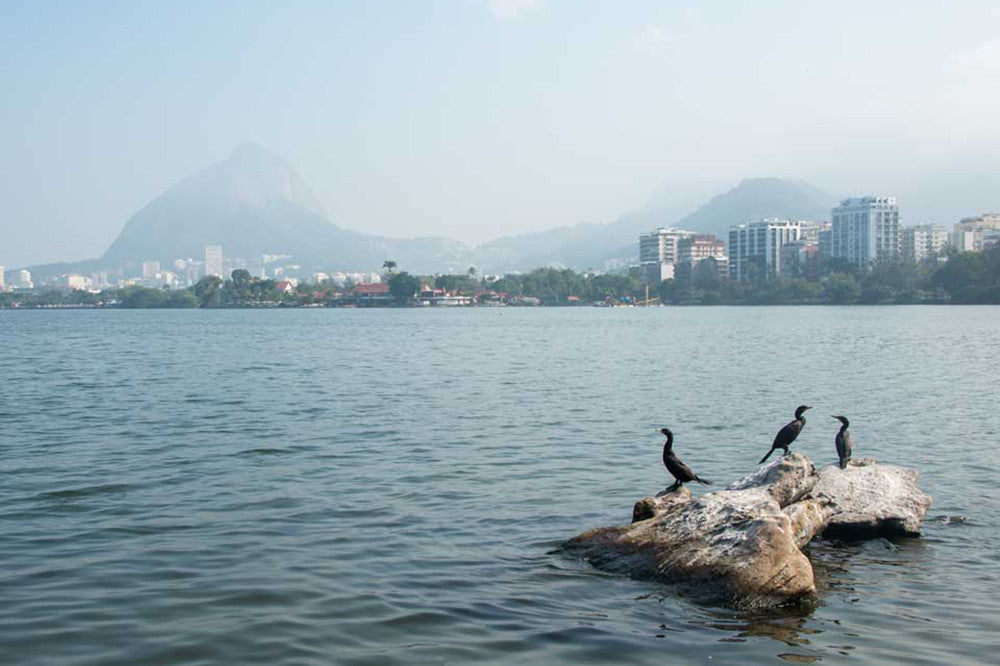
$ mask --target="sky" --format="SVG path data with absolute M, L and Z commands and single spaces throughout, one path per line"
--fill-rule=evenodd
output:
M 292 163 L 338 226 L 390 236 L 440 235 L 475 243 L 501 236 L 584 222 L 609 222 L 659 196 L 708 197 L 750 176 L 800 177 L 837 195 L 889 194 L 898 196 L 904 223 L 952 223 L 962 216 L 1000 209 L 1000 1 L 934 2 L 773 1 L 725 2 L 502 0 L 179 2 L 14 2 L 0 0 L 0 266 L 100 257 L 132 214 L 177 181 L 227 157 L 238 143 L 253 140 Z

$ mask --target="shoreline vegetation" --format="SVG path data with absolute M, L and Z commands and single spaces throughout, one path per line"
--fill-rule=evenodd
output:
M 921 262 L 880 262 L 867 269 L 829 261 L 809 276 L 768 276 L 762 270 L 745 283 L 721 278 L 712 260 L 704 260 L 690 278 L 665 280 L 647 288 L 636 279 L 627 275 L 582 273 L 571 269 L 540 268 L 525 274 L 510 274 L 491 280 L 477 277 L 473 268 L 461 275 L 418 276 L 389 269 L 382 283 L 371 285 L 340 285 L 330 282 L 292 286 L 288 282 L 252 277 L 247 270 L 236 270 L 226 281 L 216 276 L 205 277 L 192 287 L 171 290 L 136 286 L 107 289 L 98 293 L 76 290 L 41 289 L 0 293 L 0 309 L 79 308 L 162 309 L 185 308 L 359 307 L 486 306 L 785 305 L 1000 304 L 1000 247 L 980 252 L 961 252 Z

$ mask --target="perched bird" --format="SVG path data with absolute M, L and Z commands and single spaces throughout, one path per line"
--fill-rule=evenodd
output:
M 663 449 L 663 462 L 669 472 L 677 480 L 668 490 L 674 490 L 680 487 L 685 482 L 695 481 L 709 486 L 710 482 L 699 477 L 694 473 L 692 469 L 680 460 L 672 451 L 673 435 L 671 431 L 667 428 L 662 428 L 661 431 L 667 438 Z
M 842 425 L 835 438 L 836 449 L 839 457 L 839 465 L 841 469 L 846 469 L 847 464 L 851 457 L 852 453 L 852 447 L 851 436 L 848 431 L 849 423 L 848 419 L 844 416 L 831 416 L 840 421 Z
M 776 449 L 783 449 L 783 455 L 789 454 L 789 446 L 797 437 L 806 423 L 804 416 L 804 412 L 812 407 L 803 405 L 798 407 L 795 412 L 795 419 L 786 425 L 778 432 L 768 453 L 760 460 L 758 464 L 763 464 Z

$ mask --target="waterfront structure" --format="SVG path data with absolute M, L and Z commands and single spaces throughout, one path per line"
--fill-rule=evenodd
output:
M 766 218 L 756 222 L 740 224 L 730 228 L 729 237 L 729 274 L 731 279 L 738 281 L 746 281 L 755 273 L 769 278 L 782 273 L 780 248 L 786 243 L 799 240 L 801 233 L 801 222 L 774 218 Z
M 223 256 L 222 246 L 218 245 L 207 245 L 204 250 L 205 256 L 205 276 L 213 276 L 224 277 Z
M 786 243 L 780 248 L 781 258 L 781 270 L 783 275 L 813 279 L 818 278 L 821 254 L 819 242 L 802 239 Z
M 995 213 L 991 214 L 984 214 L 977 217 L 965 218 L 955 225 L 951 238 L 951 244 L 960 251 L 979 252 L 997 243 L 1000 236 L 1000 214 Z
M 423 285 L 417 295 L 417 302 L 423 306 L 441 306 L 445 307 L 464 306 L 471 305 L 473 297 L 455 292 L 449 292 L 443 289 L 433 288 L 427 285 Z
M 900 256 L 900 234 L 899 208 L 895 197 L 881 196 L 863 196 L 865 197 L 844 199 L 833 211 L 831 256 L 835 259 L 843 259 L 857 266 L 865 267 L 877 260 L 898 260 Z
M 362 283 L 354 286 L 351 292 L 351 300 L 358 305 L 372 305 L 385 304 L 391 302 L 393 298 L 389 290 L 389 285 L 386 283 Z
M 946 228 L 941 225 L 927 224 L 908 227 L 904 227 L 902 231 L 901 255 L 904 260 L 912 262 L 920 262 L 930 257 L 943 255 L 948 244 L 948 233 Z
M 694 232 L 675 228 L 660 228 L 649 233 L 640 235 L 639 242 L 639 248 L 640 278 L 650 283 L 657 283 L 663 280 L 673 278 L 675 273 L 675 265 L 678 260 L 678 247 L 681 240 L 694 236 Z

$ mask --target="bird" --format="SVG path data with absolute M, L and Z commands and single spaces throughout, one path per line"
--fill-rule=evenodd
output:
M 835 438 L 836 449 L 839 457 L 839 465 L 841 469 L 846 469 L 848 463 L 851 458 L 852 452 L 852 445 L 851 436 L 848 431 L 849 423 L 848 419 L 844 416 L 835 416 L 831 417 L 840 421 L 842 425 Z
M 712 483 L 697 476 L 690 467 L 680 460 L 672 451 L 673 439 L 673 434 L 669 428 L 662 428 L 661 431 L 667 437 L 663 450 L 663 462 L 669 472 L 676 480 L 674 484 L 667 489 L 671 491 L 681 487 L 685 482 L 696 481 L 705 485 Z
M 795 419 L 783 427 L 776 435 L 771 448 L 767 454 L 760 460 L 758 464 L 763 464 L 776 449 L 783 449 L 785 455 L 789 454 L 789 446 L 797 437 L 806 423 L 804 416 L 804 412 L 812 407 L 801 405 L 795 410 Z

